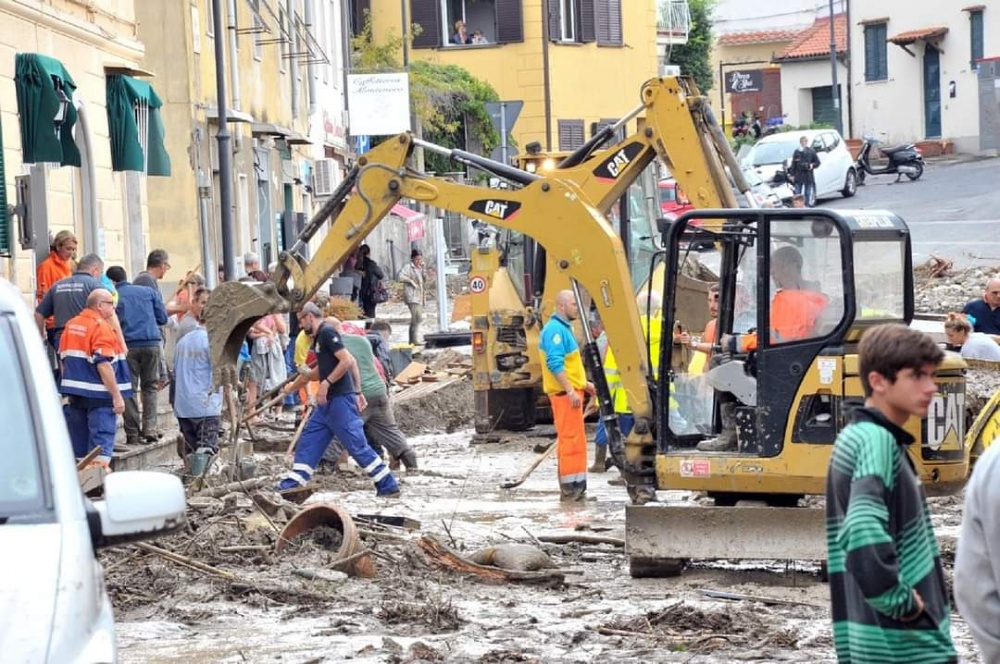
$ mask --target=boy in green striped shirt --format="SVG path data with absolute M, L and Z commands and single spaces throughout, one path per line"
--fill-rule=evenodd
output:
M 852 412 L 852 422 L 838 435 L 831 458 L 826 487 L 826 513 L 829 574 L 835 647 L 839 662 L 891 664 L 910 664 L 952 662 L 958 661 L 950 633 L 950 609 L 937 545 L 923 488 L 906 450 L 915 439 L 902 428 L 910 417 L 924 417 L 937 391 L 935 375 L 944 353 L 928 335 L 898 324 L 876 326 L 865 333 L 859 346 L 860 376 L 866 399 L 865 406 Z

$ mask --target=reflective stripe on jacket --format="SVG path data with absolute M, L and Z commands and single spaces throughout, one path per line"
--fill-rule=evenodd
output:
M 609 346 L 604 362 L 604 370 L 609 389 L 612 395 L 615 413 L 630 413 L 626 391 L 622 385 L 620 373 L 613 353 Z M 662 340 L 662 319 L 654 317 L 651 322 L 648 316 L 642 315 L 640 319 L 644 338 L 647 342 L 649 349 L 652 365 L 654 378 L 658 377 L 658 369 Z
M 61 394 L 111 401 L 111 396 L 104 384 L 98 371 L 98 364 L 109 362 L 115 374 L 115 380 L 123 398 L 132 396 L 131 378 L 127 363 L 125 346 L 106 320 L 96 311 L 88 308 L 68 321 L 61 337 L 59 353 L 62 364 L 60 390 Z

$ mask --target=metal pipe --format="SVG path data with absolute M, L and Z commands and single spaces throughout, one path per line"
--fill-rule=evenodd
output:
M 401 17 L 402 51 L 402 62 L 404 70 L 408 69 L 409 59 L 409 46 L 408 27 L 407 12 L 406 8 L 407 2 L 406 0 L 400 0 Z
M 219 194 L 222 247 L 225 280 L 236 280 L 236 260 L 234 244 L 234 225 L 232 211 L 232 154 L 230 146 L 230 135 L 228 125 L 228 111 L 223 40 L 217 37 L 214 41 L 218 116 L 218 134 Z M 217 36 L 223 35 L 222 25 L 221 0 L 212 0 L 214 31 Z
M 448 157 L 459 163 L 476 167 L 520 184 L 527 185 L 542 178 L 541 176 L 462 150 L 447 148 L 415 137 L 411 137 L 413 145 Z
M 229 66 L 230 79 L 232 87 L 232 108 L 237 111 L 241 110 L 241 101 L 239 67 L 237 38 L 237 9 L 236 0 L 228 0 L 229 55 L 230 59 Z M 239 134 L 237 131 L 236 141 L 239 142 Z
M 853 104 L 853 95 L 852 91 L 853 83 L 852 60 L 851 12 L 850 5 L 850 0 L 844 0 L 845 19 L 846 27 L 846 63 L 847 75 L 846 90 L 847 106 L 848 128 L 848 137 L 854 137 Z
M 835 127 L 841 135 L 843 131 L 842 113 L 839 90 L 837 64 L 837 48 L 835 32 L 834 5 L 834 0 L 829 0 L 830 42 L 830 57 L 832 76 L 831 94 L 835 116 Z
M 546 151 L 549 152 L 552 150 L 552 119 L 550 77 L 549 46 L 549 20 L 548 1 L 544 0 L 540 3 L 542 12 L 542 43 L 543 65 L 544 108 Z
M 289 68 L 291 87 L 291 108 L 292 120 L 297 119 L 299 112 L 298 67 L 297 56 L 299 49 L 297 34 L 295 27 L 295 5 L 294 0 L 287 0 L 286 5 L 286 19 L 289 36 L 289 45 L 288 49 L 289 59 Z
M 444 233 L 444 219 L 440 217 L 435 217 L 435 234 L 436 252 L 435 263 L 437 272 L 436 281 L 439 332 L 445 332 L 448 328 L 449 319 L 447 292 L 445 255 L 447 251 L 447 246 Z
M 309 115 L 312 116 L 318 111 L 317 92 L 317 64 L 314 58 L 310 58 L 307 68 L 307 81 L 308 103 Z M 304 10 L 304 18 L 307 30 L 311 28 L 315 25 L 315 21 L 314 0 L 303 0 Z
M 199 201 L 199 224 L 202 237 L 201 258 L 206 285 L 210 289 L 214 289 L 218 281 L 218 272 L 215 262 L 214 253 L 210 245 L 209 240 L 212 236 L 210 224 L 211 214 L 211 187 L 209 179 L 200 167 L 197 172 L 197 177 Z

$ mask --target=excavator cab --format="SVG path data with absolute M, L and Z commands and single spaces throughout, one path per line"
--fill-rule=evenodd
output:
M 703 313 L 717 306 L 717 313 L 704 338 L 712 343 L 711 357 L 695 357 L 685 368 L 674 361 L 677 344 L 663 344 L 660 365 L 674 368 L 660 377 L 659 394 L 671 393 L 658 417 L 657 483 L 663 487 L 701 489 L 716 498 L 716 504 L 732 504 L 748 496 L 777 505 L 797 503 L 800 496 L 823 493 L 829 449 L 846 422 L 847 410 L 863 402 L 855 346 L 866 328 L 883 323 L 909 324 L 913 314 L 913 283 L 909 232 L 903 220 L 889 211 L 838 212 L 813 208 L 809 210 L 699 211 L 684 215 L 666 231 L 667 265 L 682 265 L 692 233 L 710 234 L 719 247 L 718 300 L 702 302 Z M 925 444 L 910 451 L 928 484 L 947 490 L 963 482 L 967 469 L 960 424 L 949 434 L 928 440 L 926 423 L 914 420 L 908 428 Z M 667 271 L 663 301 L 676 304 L 663 310 L 663 330 L 675 330 L 682 314 L 677 305 L 685 302 L 678 291 L 685 277 L 677 269 Z M 965 387 L 960 369 L 945 363 L 940 373 L 943 399 Z

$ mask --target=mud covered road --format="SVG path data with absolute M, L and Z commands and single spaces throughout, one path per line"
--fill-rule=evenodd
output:
M 606 484 L 615 473 L 590 476 L 588 492 L 597 500 L 578 506 L 559 505 L 554 460 L 547 460 L 519 489 L 500 490 L 500 482 L 517 477 L 532 463 L 539 438 L 515 436 L 500 444 L 471 445 L 471 431 L 412 437 L 423 469 L 403 476 L 403 497 L 397 500 L 376 500 L 368 482 L 354 471 L 317 476 L 324 490 L 311 496 L 306 504 L 327 501 L 343 506 L 353 515 L 378 513 L 410 517 L 420 522 L 418 531 L 369 527 L 363 537 L 379 573 L 375 579 L 346 578 L 329 571 L 330 553 L 313 542 L 276 555 L 274 528 L 299 507 L 280 507 L 266 518 L 245 493 L 193 501 L 187 531 L 154 543 L 195 562 L 183 564 L 129 546 L 102 553 L 118 619 L 121 657 L 124 662 L 490 662 L 834 662 L 828 615 L 828 593 L 814 564 L 788 562 L 699 564 L 675 579 L 630 579 L 622 549 L 614 544 L 542 544 L 565 579 L 545 584 L 491 583 L 430 566 L 415 543 L 426 534 L 465 556 L 486 545 L 516 542 L 536 545 L 536 538 L 557 532 L 624 537 L 624 489 Z M 934 499 L 935 521 L 949 567 L 961 509 L 959 498 Z M 953 613 L 953 633 L 964 661 L 978 662 L 965 622 Z M 281 449 L 291 434 L 291 422 L 279 421 L 261 433 Z M 256 453 L 258 473 L 279 470 L 281 453 Z M 750 596 L 759 600 L 720 600 L 705 595 L 719 591 Z M 689 494 L 660 493 L 661 500 L 694 501 Z

